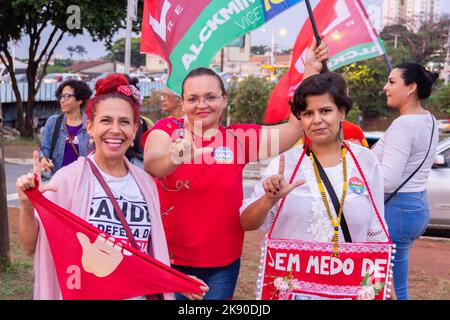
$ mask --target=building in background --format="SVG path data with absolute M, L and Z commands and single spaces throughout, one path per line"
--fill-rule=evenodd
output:
M 157 55 L 151 54 L 146 54 L 146 61 L 145 70 L 150 73 L 167 73 L 168 71 L 168 65 L 166 61 Z
M 383 26 L 406 23 L 413 30 L 418 30 L 422 23 L 426 21 L 438 21 L 441 15 L 441 5 L 442 1 L 449 1 L 447 0 L 384 0 L 383 13 Z

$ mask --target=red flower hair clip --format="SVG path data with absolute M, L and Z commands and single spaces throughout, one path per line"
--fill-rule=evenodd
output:
M 118 85 L 117 92 L 118 92 L 130 97 L 131 95 L 132 97 L 133 92 L 131 88 L 129 87 L 131 86 L 125 85 L 120 85 L 119 87 Z

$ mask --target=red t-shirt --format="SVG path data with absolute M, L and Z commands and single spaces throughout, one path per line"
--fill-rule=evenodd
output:
M 160 198 L 162 219 L 168 243 L 169 253 L 174 265 L 201 267 L 216 267 L 228 265 L 239 258 L 242 252 L 244 232 L 240 224 L 240 215 L 239 211 L 243 198 L 242 175 L 245 164 L 251 161 L 256 161 L 259 148 L 261 125 L 242 124 L 226 127 L 220 126 L 217 134 L 211 140 L 195 137 L 196 147 L 211 147 L 215 150 L 210 154 L 203 155 L 203 163 L 182 164 L 169 176 L 156 179 Z M 165 118 L 157 122 L 151 130 L 161 130 L 167 133 L 174 140 L 179 136 L 184 124 L 184 119 Z M 141 139 L 144 146 L 148 132 Z

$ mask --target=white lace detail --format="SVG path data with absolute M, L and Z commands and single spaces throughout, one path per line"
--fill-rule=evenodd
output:
M 306 231 L 312 233 L 314 241 L 323 242 L 328 242 L 333 236 L 333 228 L 330 221 L 328 216 L 321 196 L 320 191 L 317 185 L 315 175 L 312 166 L 309 165 L 302 168 L 303 173 L 307 182 L 311 189 L 311 195 L 313 198 L 311 205 L 312 205 L 312 217 L 308 221 L 310 222 L 310 226 Z
M 318 293 L 319 294 L 338 294 L 346 296 L 350 296 L 347 298 L 355 298 L 358 292 L 361 288 L 361 286 L 336 285 L 332 285 L 320 284 L 302 281 L 294 279 L 294 284 L 297 290 L 307 291 L 309 295 L 310 294 Z M 279 300 L 285 300 L 289 298 L 289 294 L 295 293 L 296 289 L 292 290 L 280 290 Z

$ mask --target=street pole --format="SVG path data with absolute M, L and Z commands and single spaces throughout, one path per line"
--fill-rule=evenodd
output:
M 124 61 L 125 67 L 125 73 L 128 74 L 129 72 L 130 67 L 131 47 L 131 29 L 132 19 L 130 14 L 133 9 L 132 6 L 134 6 L 134 0 L 127 0 L 127 12 L 126 25 L 125 46 L 125 63 Z
M 10 253 L 9 236 L 8 219 L 7 196 L 6 189 L 5 166 L 3 131 L 3 124 L 2 111 L 1 100 L 0 102 L 0 267 L 6 265 L 10 263 Z
M 271 31 L 271 50 L 270 63 L 272 68 L 274 64 L 274 52 L 275 48 L 274 33 L 272 29 Z

